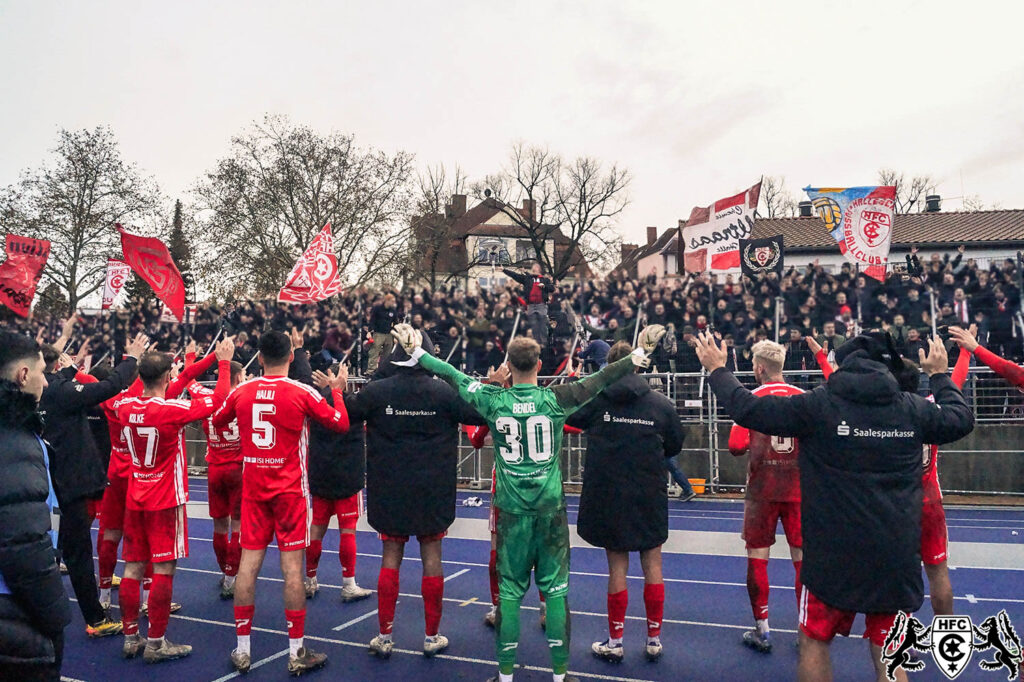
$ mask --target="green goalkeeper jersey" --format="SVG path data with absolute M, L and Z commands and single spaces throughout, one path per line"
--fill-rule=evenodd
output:
M 490 385 L 463 374 L 447 363 L 429 354 L 416 352 L 414 356 L 422 366 L 446 380 L 458 390 L 461 397 L 473 406 L 489 424 L 494 444 L 497 481 L 494 504 L 499 510 L 514 514 L 533 515 L 554 513 L 565 507 L 560 464 L 560 456 L 564 423 L 569 416 L 596 396 L 607 386 L 633 371 L 634 366 L 630 357 L 623 358 L 581 381 L 546 387 L 529 384 L 520 384 L 507 388 Z

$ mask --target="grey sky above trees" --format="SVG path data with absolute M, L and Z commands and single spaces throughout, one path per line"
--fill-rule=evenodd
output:
M 693 208 L 747 187 L 763 175 L 786 177 L 786 187 L 799 201 L 803 185 L 854 185 L 875 183 L 880 167 L 934 178 L 945 209 L 957 209 L 964 194 L 970 205 L 1024 207 L 1024 57 L 1017 35 L 1024 7 L 1012 2 L 982 2 L 969 8 L 950 0 L 902 3 L 866 0 L 853 11 L 845 5 L 748 2 L 718 3 L 525 2 L 487 5 L 469 2 L 393 2 L 216 3 L 141 3 L 100 1 L 91 3 L 0 3 L 0 54 L 11 67 L 0 71 L 6 106 L 1 108 L 0 187 L 16 183 L 22 169 L 36 167 L 62 127 L 73 131 L 109 124 L 119 138 L 122 156 L 158 179 L 167 197 L 182 197 L 226 152 L 226 140 L 270 111 L 315 129 L 355 134 L 359 143 L 393 155 L 403 150 L 416 154 L 416 173 L 438 163 L 459 164 L 469 179 L 491 174 L 516 140 L 548 147 L 567 157 L 590 156 L 631 170 L 630 202 L 621 215 L 624 241 L 642 241 L 646 224 L 668 229 Z

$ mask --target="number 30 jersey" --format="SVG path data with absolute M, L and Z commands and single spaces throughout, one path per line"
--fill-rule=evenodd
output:
M 800 502 L 800 487 L 798 463 L 798 443 L 795 438 L 771 436 L 733 425 L 729 439 L 729 448 L 733 455 L 740 455 L 749 449 L 748 472 L 746 494 L 747 499 L 780 502 Z M 800 389 L 783 383 L 763 384 L 752 391 L 754 395 L 793 396 L 804 392 Z
M 309 495 L 307 464 L 309 433 L 307 418 L 312 418 L 332 431 L 345 432 L 350 426 L 341 391 L 334 391 L 335 407 L 331 407 L 323 397 L 313 388 L 282 376 L 255 378 L 240 384 L 228 396 L 222 408 L 213 415 L 212 424 L 215 429 L 227 429 L 233 420 L 237 421 L 243 465 L 243 498 L 264 502 L 282 494 Z
M 503 512 L 525 515 L 541 515 L 555 513 L 565 507 L 560 464 L 563 426 L 569 416 L 596 396 L 606 386 L 633 371 L 633 362 L 627 357 L 580 381 L 549 387 L 521 383 L 508 389 L 486 384 L 465 375 L 441 360 L 429 355 L 414 353 L 421 365 L 448 381 L 458 390 L 461 397 L 473 406 L 488 423 L 494 443 L 496 476 L 495 507 Z

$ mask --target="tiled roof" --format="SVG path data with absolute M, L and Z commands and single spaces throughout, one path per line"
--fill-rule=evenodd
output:
M 663 234 L 659 237 L 651 244 L 646 244 L 635 249 L 631 252 L 615 266 L 615 270 L 625 269 L 631 271 L 641 259 L 651 255 L 663 252 L 677 236 L 677 229 L 666 229 Z
M 971 244 L 978 245 L 994 245 L 1012 242 L 1024 242 L 1024 209 L 967 212 L 932 212 L 901 214 L 895 215 L 892 247 Z M 833 249 L 837 246 L 822 221 L 816 216 L 809 218 L 762 218 L 755 221 L 752 236 L 758 238 L 784 234 L 786 250 L 799 249 L 813 250 Z

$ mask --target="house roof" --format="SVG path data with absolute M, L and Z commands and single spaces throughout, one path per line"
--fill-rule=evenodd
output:
M 960 245 L 995 246 L 1024 241 L 1024 209 L 1011 209 L 968 212 L 932 212 L 897 214 L 894 219 L 892 247 Z M 811 251 L 836 249 L 836 244 L 819 217 L 760 218 L 755 221 L 751 237 L 761 238 L 780 234 L 784 235 L 786 251 L 797 249 Z
M 629 271 L 636 267 L 640 260 L 649 256 L 671 250 L 675 250 L 672 245 L 677 236 L 678 230 L 674 229 L 668 229 L 652 243 L 644 245 L 634 249 L 629 253 L 615 266 L 615 270 L 625 269 Z

